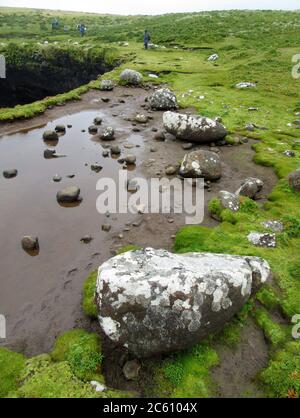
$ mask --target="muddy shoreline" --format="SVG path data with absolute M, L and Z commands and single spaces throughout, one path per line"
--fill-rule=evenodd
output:
M 103 127 L 112 126 L 116 129 L 116 138 L 110 145 L 120 145 L 123 154 L 134 153 L 137 157 L 137 164 L 134 171 L 128 172 L 129 176 L 142 176 L 147 179 L 164 176 L 165 167 L 182 160 L 185 153 L 181 142 L 169 137 L 163 142 L 155 140 L 153 128 L 162 130 L 162 112 L 150 112 L 145 109 L 145 99 L 149 91 L 139 88 L 118 87 L 112 92 L 101 92 L 92 90 L 82 96 L 82 100 L 49 109 L 45 113 L 30 120 L 18 120 L 0 125 L 0 168 L 16 167 L 19 172 L 15 179 L 0 179 L 1 196 L 0 213 L 1 220 L 0 235 L 0 248 L 2 260 L 1 276 L 0 311 L 7 319 L 7 340 L 1 344 L 30 356 L 50 351 L 58 334 L 76 327 L 99 331 L 98 324 L 84 317 L 81 307 L 81 294 L 82 286 L 87 275 L 123 246 L 130 244 L 172 250 L 174 235 L 185 223 L 184 215 L 179 214 L 99 215 L 95 203 L 97 198 L 96 183 L 99 177 L 106 176 L 115 178 L 122 167 L 115 159 L 102 157 L 102 152 L 107 145 L 91 136 L 87 131 L 95 116 L 102 116 Z M 221 190 L 236 191 L 242 180 L 252 175 L 261 178 L 265 183 L 262 200 L 269 194 L 277 180 L 272 169 L 255 165 L 252 161 L 254 152 L 251 148 L 253 140 L 239 146 L 224 146 L 219 148 L 223 172 L 221 180 L 212 184 L 210 192 L 205 191 L 205 217 L 202 225 L 212 227 L 217 223 L 208 215 L 207 202 Z M 135 385 L 127 384 L 121 374 L 120 351 L 111 349 L 110 345 L 104 342 L 106 353 L 104 369 L 108 384 L 118 388 L 135 389 Z M 53 127 L 58 123 L 72 125 L 54 148 L 58 154 L 66 154 L 65 158 L 45 160 L 42 152 L 50 146 L 42 141 L 42 131 Z M 57 203 L 55 197 L 57 189 L 73 184 L 80 186 L 83 202 L 76 208 L 62 208 Z M 31 257 L 22 250 L 19 239 L 26 234 L 38 235 L 40 242 L 40 254 L 36 257 Z M 134 117 L 138 112 L 150 115 L 151 119 L 147 124 L 135 125 L 127 119 Z M 97 162 L 104 167 L 98 175 L 90 170 L 90 165 Z M 90 244 L 80 243 L 81 237 L 88 234 L 94 237 Z M 101 224 L 110 223 L 112 227 L 110 232 L 101 231 Z M 51 178 L 57 173 L 62 176 L 62 181 L 56 185 Z M 209 149 L 209 146 L 195 145 L 193 149 Z M 73 179 L 66 177 L 75 174 Z M 109 97 L 109 103 L 103 100 Z

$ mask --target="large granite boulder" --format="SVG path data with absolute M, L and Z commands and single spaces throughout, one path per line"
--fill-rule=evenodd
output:
M 182 177 L 187 178 L 203 178 L 206 180 L 214 181 L 219 179 L 222 173 L 221 164 L 219 155 L 213 152 L 205 150 L 196 150 L 198 151 L 193 151 L 185 155 L 180 168 L 179 173 Z
M 225 127 L 220 123 L 214 120 L 204 117 L 188 115 L 168 111 L 163 114 L 163 121 L 166 131 L 174 135 L 179 139 L 186 140 L 190 142 L 205 143 L 218 141 L 223 139 L 227 134 Z
M 149 96 L 148 101 L 149 103 L 151 108 L 157 110 L 170 110 L 177 109 L 178 107 L 176 95 L 170 90 L 165 88 L 163 88 L 156 91 L 151 95 Z
M 189 253 L 180 255 L 172 254 L 165 250 L 148 249 L 131 251 L 112 258 L 99 267 L 96 297 L 99 315 L 99 321 L 103 331 L 116 345 L 124 347 L 138 357 L 146 357 L 188 348 L 198 343 L 209 335 L 218 331 L 239 311 L 252 294 L 263 283 L 267 281 L 271 274 L 270 268 L 267 262 L 260 258 L 208 253 Z
M 121 81 L 129 85 L 139 85 L 142 83 L 143 79 L 143 78 L 142 74 L 134 70 L 128 69 L 124 69 L 120 75 L 120 77 Z

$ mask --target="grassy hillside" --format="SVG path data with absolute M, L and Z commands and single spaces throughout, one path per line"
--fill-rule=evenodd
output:
M 167 83 L 177 94 L 181 107 L 192 106 L 201 114 L 207 116 L 221 116 L 230 133 L 228 140 L 238 147 L 236 134 L 261 140 L 255 144 L 255 162 L 273 167 L 278 177 L 278 183 L 263 208 L 247 198 L 242 203 L 241 211 L 236 215 L 223 214 L 221 224 L 214 229 L 187 227 L 178 232 L 174 250 L 178 252 L 207 251 L 262 256 L 270 262 L 274 275 L 274 282 L 263 289 L 225 329 L 223 334 L 201 344 L 188 352 L 178 354 L 159 362 L 143 365 L 155 370 L 155 387 L 149 388 L 149 395 L 209 397 L 216 393 L 209 370 L 219 362 L 215 344 L 222 343 L 234 350 L 239 343 L 241 330 L 247 326 L 249 317 L 253 319 L 263 331 L 267 341 L 270 357 L 269 366 L 258 375 L 254 383 L 265 395 L 273 397 L 300 397 L 300 341 L 291 337 L 292 316 L 300 312 L 300 196 L 290 188 L 286 178 L 290 172 L 300 167 L 300 132 L 294 123 L 300 110 L 300 80 L 292 77 L 292 56 L 300 52 L 300 12 L 259 11 L 255 12 L 212 12 L 144 17 L 128 17 L 11 9 L 2 9 L 0 11 L 0 49 L 5 52 L 14 43 L 25 50 L 55 48 L 85 50 L 103 47 L 114 48 L 114 55 L 122 59 L 122 65 L 106 76 L 117 79 L 122 68 L 130 67 L 141 71 L 147 81 L 149 72 L 156 72 L 159 76 L 157 83 Z M 74 91 L 29 105 L 0 110 L 0 121 L 17 117 L 30 117 L 61 101 L 76 99 L 89 88 L 98 88 L 98 80 Z M 266 231 L 260 223 L 271 219 L 282 220 L 286 230 L 278 235 L 278 244 L 275 249 L 257 248 L 250 245 L 246 238 L 250 231 Z M 142 34 L 145 27 L 151 32 L 152 41 L 161 48 L 147 51 L 142 50 Z M 240 81 L 256 82 L 257 87 L 249 90 L 238 90 L 233 86 Z M 88 28 L 87 35 L 81 38 L 76 30 L 76 23 L 85 23 Z M 51 22 L 57 16 L 61 24 L 61 29 L 51 30 Z M 220 59 L 215 63 L 207 62 L 208 55 L 218 52 Z M 259 127 L 250 133 L 244 126 L 251 123 Z M 296 157 L 290 158 L 284 155 L 284 150 L 293 150 Z M 69 27 L 68 33 L 64 31 L 64 25 Z M 94 295 L 90 288 L 86 295 Z M 248 111 L 255 106 L 256 111 Z

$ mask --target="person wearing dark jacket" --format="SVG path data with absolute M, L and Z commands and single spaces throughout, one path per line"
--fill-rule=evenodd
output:
M 144 35 L 144 45 L 145 49 L 148 49 L 148 45 L 150 41 L 150 36 L 147 30 L 145 30 Z

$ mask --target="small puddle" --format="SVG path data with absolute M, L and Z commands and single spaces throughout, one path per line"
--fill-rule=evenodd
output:
M 134 126 L 128 119 L 139 113 L 148 113 L 144 109 L 145 97 L 150 93 L 145 90 L 119 87 L 112 92 L 91 91 L 82 97 L 81 101 L 54 108 L 31 121 L 18 121 L 0 126 L 0 165 L 1 169 L 0 182 L 0 237 L 1 271 L 0 313 L 7 317 L 7 339 L 3 344 L 31 355 L 49 351 L 57 335 L 76 326 L 88 328 L 95 327 L 84 316 L 81 309 L 81 296 L 82 284 L 89 273 L 112 255 L 112 250 L 128 244 L 172 249 L 172 236 L 184 223 L 184 215 L 146 215 L 122 214 L 100 215 L 96 209 L 96 201 L 100 192 L 96 190 L 96 183 L 101 178 L 113 178 L 118 186 L 120 170 L 125 168 L 117 160 L 127 154 L 134 154 L 138 162 L 127 170 L 129 179 L 139 175 L 145 178 L 164 176 L 165 167 L 182 160 L 186 152 L 182 149 L 181 142 L 170 139 L 164 142 L 155 141 L 152 128 L 162 129 L 162 112 L 151 112 L 152 118 L 147 125 Z M 276 177 L 271 169 L 254 165 L 252 161 L 253 152 L 250 143 L 239 147 L 220 147 L 220 156 L 224 167 L 222 180 L 213 185 L 211 193 L 206 193 L 206 204 L 204 225 L 211 226 L 216 224 L 207 214 L 207 201 L 220 190 L 236 191 L 242 179 L 251 176 L 261 177 L 266 183 L 265 194 L 269 193 L 276 181 Z M 103 121 L 99 131 L 111 125 L 115 130 L 116 139 L 111 142 L 99 140 L 88 132 L 88 128 L 99 115 Z M 55 197 L 58 191 L 69 186 L 80 187 L 82 201 L 75 204 L 60 205 Z M 57 141 L 45 142 L 42 137 L 45 130 L 53 130 L 57 124 L 72 125 Z M 39 253 L 29 254 L 22 249 L 21 240 L 24 235 L 38 236 L 39 242 Z M 122 154 L 116 157 L 103 157 L 102 153 L 111 145 L 119 145 Z M 7 180 L 2 175 L 2 170 L 14 168 L 18 169 L 18 176 Z M 59 158 L 44 158 L 45 149 L 54 150 Z M 91 165 L 99 165 L 103 168 L 97 173 L 91 169 Z M 82 243 L 81 238 L 91 236 L 93 240 Z M 52 181 L 55 175 L 62 177 L 60 182 Z M 112 226 L 109 231 L 102 230 L 102 225 Z M 109 102 L 100 99 L 109 98 Z M 196 146 L 194 149 L 207 147 Z

